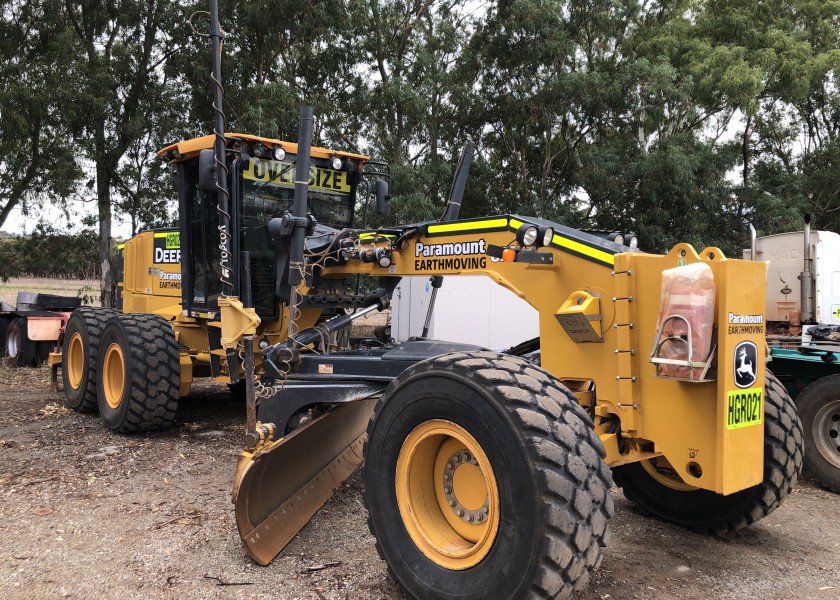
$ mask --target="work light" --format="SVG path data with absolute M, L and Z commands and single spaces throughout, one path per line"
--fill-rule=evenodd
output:
M 553 240 L 554 234 L 554 229 L 549 226 L 540 227 L 539 233 L 539 237 L 541 240 L 541 246 L 547 246 L 551 244 Z
M 517 230 L 517 241 L 524 246 L 533 246 L 538 238 L 538 228 L 533 225 L 524 224 Z

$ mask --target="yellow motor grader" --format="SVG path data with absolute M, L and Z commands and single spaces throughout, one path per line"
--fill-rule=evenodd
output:
M 365 503 L 379 552 L 410 595 L 417 598 L 494 598 L 565 597 L 585 584 L 609 538 L 612 480 L 645 513 L 700 531 L 722 533 L 749 525 L 775 509 L 793 487 L 802 465 L 801 430 L 791 399 L 765 368 L 762 352 L 753 352 L 753 378 L 744 386 L 737 350 L 764 348 L 760 329 L 727 327 L 734 321 L 762 322 L 765 270 L 761 263 L 728 259 L 717 249 L 678 244 L 666 256 L 647 254 L 588 233 L 528 216 L 504 215 L 366 229 L 351 226 L 362 187 L 374 188 L 380 212 L 387 212 L 387 170 L 363 156 L 310 147 L 311 113 L 303 114 L 301 145 L 241 134 L 225 134 L 223 155 L 231 199 L 220 209 L 219 170 L 210 150 L 218 138 L 212 135 L 168 146 L 160 154 L 175 166 L 180 202 L 180 229 L 143 232 L 122 246 L 119 309 L 81 308 L 73 313 L 52 364 L 61 367 L 66 403 L 78 411 L 98 410 L 107 425 L 121 433 L 168 426 L 195 376 L 243 385 L 248 399 L 245 442 L 233 485 L 236 519 L 245 548 L 258 563 L 267 564 L 364 459 Z M 400 277 L 486 275 L 539 310 L 540 337 L 505 352 L 422 338 L 399 342 L 341 336 L 356 318 L 386 307 Z M 699 263 L 707 264 L 715 279 L 712 355 L 703 362 L 658 357 L 663 346 L 660 309 L 663 271 Z M 460 177 L 446 215 L 454 217 L 465 177 Z M 355 289 L 358 275 L 367 276 L 363 291 Z M 673 336 L 687 344 L 692 335 Z
M 236 520 L 245 549 L 260 564 L 268 564 L 330 496 L 335 488 L 364 461 L 364 499 L 377 549 L 409 596 L 420 599 L 565 598 L 586 584 L 609 540 L 613 480 L 644 513 L 699 531 L 726 533 L 752 524 L 777 508 L 795 483 L 802 464 L 802 432 L 792 401 L 765 367 L 762 327 L 728 328 L 734 322 L 764 323 L 765 265 L 726 258 L 718 249 L 678 244 L 666 255 L 647 254 L 599 236 L 533 217 L 508 214 L 458 220 L 470 152 L 465 152 L 443 219 L 374 229 L 354 227 L 354 214 L 369 192 L 382 216 L 388 214 L 389 169 L 361 155 L 312 147 L 312 110 L 302 108 L 298 144 L 224 131 L 218 112 L 215 134 L 174 144 L 159 152 L 175 169 L 180 205 L 179 229 L 143 232 L 122 247 L 119 310 L 85 308 L 74 311 L 51 363 L 60 372 L 67 404 L 80 412 L 98 410 L 108 427 L 122 433 L 169 426 L 194 377 L 208 377 L 245 388 L 245 438 L 233 485 Z M 385 308 L 402 277 L 485 275 L 521 297 L 539 312 L 540 337 L 503 352 L 422 337 L 400 342 L 346 335 L 354 319 Z M 691 290 L 671 288 L 673 303 L 663 302 L 663 273 L 698 265 L 713 276 L 715 288 L 705 319 L 711 348 L 701 357 L 687 311 L 662 309 L 684 303 Z

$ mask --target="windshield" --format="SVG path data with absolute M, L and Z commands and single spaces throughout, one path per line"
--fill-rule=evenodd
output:
M 271 218 L 280 216 L 287 211 L 291 212 L 293 207 L 295 162 L 264 160 L 251 158 L 243 171 L 243 206 L 242 214 L 245 227 L 257 227 L 267 224 Z M 351 196 L 352 186 L 349 180 L 350 173 L 312 165 L 310 171 L 308 194 L 308 210 L 314 217 L 318 223 L 339 229 L 352 225 L 352 201 Z

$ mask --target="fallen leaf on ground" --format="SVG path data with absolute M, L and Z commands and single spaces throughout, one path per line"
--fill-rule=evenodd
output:
M 50 403 L 43 408 L 38 411 L 38 414 L 43 417 L 68 414 L 71 410 L 66 407 L 60 405 L 56 403 Z

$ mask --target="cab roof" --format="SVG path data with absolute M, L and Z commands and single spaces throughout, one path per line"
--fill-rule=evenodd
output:
M 213 148 L 215 137 L 214 133 L 204 136 L 171 144 L 158 151 L 158 155 L 171 163 L 178 162 L 196 157 L 201 150 Z M 247 134 L 233 133 L 225 133 L 225 139 L 228 146 L 235 141 L 245 141 L 250 143 L 259 142 L 271 149 L 278 146 L 282 147 L 288 154 L 296 155 L 298 150 L 298 144 L 280 140 Z M 347 159 L 354 159 L 366 162 L 369 158 L 368 156 L 312 146 L 310 156 L 318 158 L 329 158 L 334 155 Z M 174 150 L 180 156 L 176 158 L 172 155 Z

